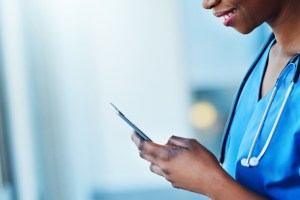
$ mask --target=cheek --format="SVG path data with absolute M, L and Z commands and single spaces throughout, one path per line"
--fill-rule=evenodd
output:
M 235 5 L 238 11 L 237 19 L 233 26 L 236 30 L 244 34 L 250 33 L 252 31 L 263 23 L 267 21 L 271 18 L 278 1 L 279 0 L 227 0 L 228 2 L 233 4 L 231 5 Z
M 251 22 L 252 21 L 247 22 L 248 21 L 241 23 L 238 25 L 233 27 L 237 30 L 237 31 L 243 34 L 247 34 L 251 33 L 254 29 L 258 27 L 258 25 L 254 25 L 256 24 Z
M 227 0 L 223 2 L 230 5 L 239 5 L 243 3 L 244 2 L 246 1 L 240 0 Z
M 256 28 L 261 25 L 265 21 L 263 17 L 264 16 L 258 15 L 258 13 L 246 10 L 240 9 L 237 13 L 236 19 L 234 23 L 233 24 L 233 28 L 234 28 L 239 32 L 243 34 L 247 34 L 251 32 Z

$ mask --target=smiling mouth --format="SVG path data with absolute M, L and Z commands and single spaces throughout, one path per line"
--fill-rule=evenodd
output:
M 218 18 L 222 19 L 220 20 L 223 22 L 227 20 L 233 15 L 234 15 L 235 11 L 234 9 L 233 11 L 224 15 Z
M 235 15 L 236 11 L 236 9 L 231 9 L 231 10 L 220 12 L 214 13 L 214 15 L 220 19 L 222 21 L 225 26 L 229 26 Z

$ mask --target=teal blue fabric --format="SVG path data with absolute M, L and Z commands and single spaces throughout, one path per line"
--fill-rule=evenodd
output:
M 237 105 L 226 144 L 226 153 L 223 165 L 224 169 L 235 179 L 242 184 L 253 191 L 262 195 L 270 199 L 300 199 L 300 82 L 295 85 L 274 135 L 266 152 L 260 161 L 258 166 L 248 168 L 241 165 L 240 161 L 247 156 L 271 95 L 271 90 L 265 96 L 260 99 L 260 90 L 268 59 L 268 55 L 271 47 L 275 41 L 274 39 L 268 46 L 255 67 L 244 86 Z M 273 102 L 258 141 L 254 149 L 253 156 L 258 156 L 262 149 L 268 137 L 279 111 L 286 93 L 294 74 L 295 68 L 293 65 L 287 65 L 281 73 L 278 80 L 278 91 Z

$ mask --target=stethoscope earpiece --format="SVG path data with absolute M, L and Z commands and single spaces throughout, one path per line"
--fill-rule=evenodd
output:
M 251 165 L 249 166 L 253 166 L 253 167 L 258 165 L 259 163 L 259 159 L 255 157 L 252 157 L 250 160 L 249 164 Z
M 241 161 L 241 165 L 245 167 L 249 167 L 249 164 L 247 158 L 243 158 Z
M 259 159 L 256 157 L 251 157 L 250 159 L 244 158 L 241 160 L 241 165 L 245 167 L 254 167 L 258 165 L 259 163 Z

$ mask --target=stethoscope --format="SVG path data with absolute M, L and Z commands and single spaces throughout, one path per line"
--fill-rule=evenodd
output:
M 293 78 L 287 90 L 282 104 L 277 115 L 274 123 L 267 139 L 263 147 L 258 156 L 253 156 L 253 152 L 266 120 L 266 118 L 270 109 L 279 87 L 279 77 L 277 80 L 273 89 L 265 111 L 259 125 L 248 154 L 247 157 L 241 159 L 241 165 L 245 167 L 253 167 L 258 165 L 261 159 L 265 153 L 268 147 L 277 127 L 288 100 L 290 96 L 294 86 L 297 82 L 299 78 L 300 70 L 299 64 L 300 62 L 300 52 L 299 52 L 293 56 L 289 62 L 287 66 L 291 65 L 294 69 L 294 73 Z M 225 151 L 227 139 L 229 134 L 229 130 L 232 122 L 234 112 L 241 92 L 245 83 L 253 70 L 254 67 L 257 63 L 267 45 L 266 45 L 256 60 L 251 68 L 248 72 L 239 89 L 236 97 L 234 103 L 233 109 L 231 110 L 231 114 L 227 123 L 225 131 L 221 153 L 220 163 L 224 162 Z M 270 37 L 269 42 L 275 37 Z
M 272 91 L 271 96 L 268 102 L 266 109 L 264 113 L 253 141 L 247 157 L 242 159 L 241 161 L 241 165 L 245 167 L 253 167 L 258 165 L 261 159 L 265 153 L 268 147 L 277 127 L 287 102 L 293 89 L 294 85 L 297 81 L 299 77 L 300 68 L 299 67 L 300 52 L 298 52 L 291 60 L 287 66 L 291 66 L 295 69 L 293 78 L 287 90 L 282 104 L 280 108 L 274 123 L 265 144 L 264 145 L 261 151 L 257 157 L 253 156 L 253 152 L 258 139 L 261 133 L 269 111 L 273 101 L 275 97 L 278 90 L 278 86 L 279 78 L 278 78 Z M 296 66 L 295 62 L 298 60 L 297 66 Z

